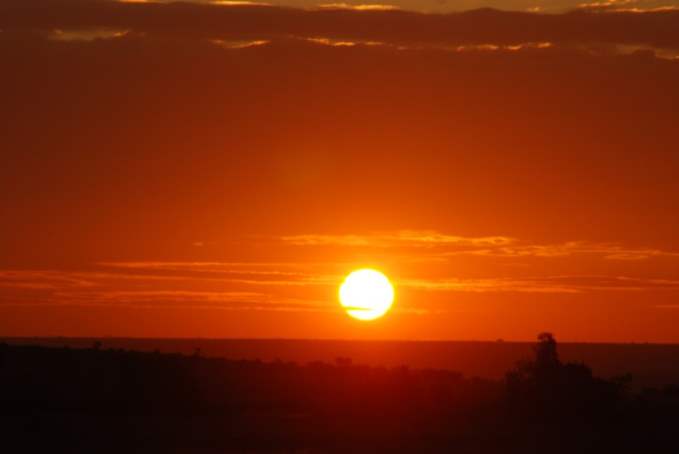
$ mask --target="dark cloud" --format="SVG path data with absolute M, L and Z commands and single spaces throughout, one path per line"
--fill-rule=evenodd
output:
M 665 48 L 679 48 L 679 11 L 667 10 L 640 12 L 633 11 L 591 12 L 586 9 L 563 14 L 541 14 L 502 11 L 487 9 L 441 15 L 398 11 L 359 11 L 340 9 L 305 10 L 270 6 L 229 6 L 209 4 L 174 3 L 131 3 L 90 0 L 9 0 L 0 4 L 0 26 L 4 29 L 36 29 L 40 30 L 100 28 L 104 27 L 173 36 L 232 39 L 278 39 L 292 36 L 311 37 L 317 36 L 345 40 L 383 41 L 401 44 L 450 44 L 487 43 L 513 45 L 530 42 L 548 42 L 564 44 L 583 43 L 601 43 L 651 46 Z

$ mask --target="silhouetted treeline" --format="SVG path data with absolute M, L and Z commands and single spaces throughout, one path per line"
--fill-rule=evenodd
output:
M 585 364 L 564 364 L 559 360 L 556 341 L 549 332 L 539 336 L 533 360 L 521 362 L 502 382 L 463 377 L 460 373 L 437 370 L 414 370 L 404 367 L 390 369 L 355 365 L 348 358 L 338 358 L 335 364 L 238 361 L 201 357 L 199 350 L 193 355 L 149 353 L 107 349 L 98 342 L 89 349 L 53 348 L 0 344 L 0 431 L 4 445 L 22 447 L 15 452 L 104 452 L 185 453 L 258 451 L 309 452 L 448 452 L 675 452 L 673 436 L 679 425 L 679 387 L 631 393 L 627 377 L 609 381 L 596 378 Z

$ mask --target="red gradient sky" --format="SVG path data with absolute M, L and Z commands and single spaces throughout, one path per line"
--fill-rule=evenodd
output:
M 442 15 L 403 12 L 144 4 L 71 0 L 45 2 L 15 0 L 0 5 L 0 50 L 3 99 L 0 109 L 0 336 L 149 336 L 404 339 L 532 339 L 538 331 L 553 330 L 562 340 L 679 342 L 679 151 L 679 11 L 594 11 L 548 15 L 490 10 Z M 337 301 L 337 287 L 348 272 L 363 265 L 379 268 L 391 277 L 398 295 L 393 311 L 377 322 L 358 322 L 344 315 Z

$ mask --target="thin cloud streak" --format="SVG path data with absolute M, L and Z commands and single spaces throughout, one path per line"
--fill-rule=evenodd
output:
M 253 311 L 283 311 L 287 312 L 302 311 L 327 311 L 331 309 L 328 305 L 321 302 L 287 297 L 282 297 L 267 293 L 236 291 L 217 292 L 213 291 L 167 290 L 123 291 L 105 291 L 95 292 L 62 292 L 55 294 L 55 299 L 61 304 L 112 306 L 120 306 L 145 308 L 157 306 L 199 309 L 216 309 Z
M 323 305 L 316 301 L 312 301 L 301 298 L 293 298 L 273 292 L 257 292 L 244 289 L 243 285 L 234 286 L 233 284 L 246 284 L 250 286 L 261 286 L 309 285 L 300 281 L 299 285 L 292 280 L 270 282 L 265 279 L 209 279 L 194 276 L 146 275 L 142 274 L 136 275 L 80 271 L 76 272 L 60 271 L 5 270 L 0 272 L 0 305 L 67 305 L 130 306 L 147 307 L 153 305 L 187 307 L 211 307 L 250 310 L 321 310 Z M 216 285 L 226 288 L 225 290 L 206 290 Z M 23 292 L 17 295 L 12 289 Z
M 558 257 L 565 257 L 579 255 L 598 255 L 607 260 L 621 260 L 626 261 L 643 260 L 655 257 L 665 256 L 670 257 L 678 257 L 679 253 L 649 248 L 629 248 L 609 243 L 593 243 L 581 241 L 573 241 L 557 244 L 519 244 L 512 246 L 489 249 L 484 249 L 465 251 L 453 251 L 446 255 L 456 255 L 467 254 L 494 257 L 539 257 L 543 258 Z
M 431 247 L 443 245 L 488 246 L 496 246 L 510 244 L 517 241 L 513 238 L 501 236 L 477 237 L 468 237 L 443 234 L 436 231 L 426 230 L 401 230 L 401 231 L 363 235 L 331 235 L 315 234 L 284 236 L 280 238 L 284 243 L 300 246 L 319 246 L 328 245 L 351 246 L 390 247 L 398 246 L 411 247 Z
M 94 29 L 73 30 L 63 29 L 55 29 L 49 32 L 48 39 L 56 41 L 60 41 L 69 42 L 103 40 L 121 38 L 127 36 L 130 31 L 123 29 L 117 29 L 96 28 Z
M 278 291 L 254 291 L 250 288 L 303 287 L 334 287 L 341 281 L 342 275 L 319 275 L 298 279 L 292 276 L 288 279 L 273 280 L 254 277 L 250 279 L 212 279 L 222 286 L 224 290 L 206 290 L 204 278 L 192 276 L 158 276 L 136 276 L 131 282 L 128 275 L 123 275 L 123 280 L 115 281 L 115 274 L 93 272 L 25 271 L 4 271 L 0 280 L 0 288 L 6 288 L 0 294 L 0 304 L 7 305 L 17 304 L 30 305 L 34 304 L 128 306 L 146 307 L 167 305 L 185 307 L 211 307 L 250 310 L 336 310 L 334 301 L 317 301 L 290 297 Z M 574 275 L 540 277 L 464 278 L 429 279 L 425 278 L 408 278 L 394 279 L 397 288 L 429 292 L 458 293 L 525 293 L 548 294 L 576 294 L 596 292 L 608 292 L 679 291 L 679 280 L 639 278 L 626 276 Z M 422 295 L 421 303 L 407 310 L 426 311 L 426 296 Z M 7 290 L 13 288 L 31 292 L 17 297 Z
M 441 257 L 447 257 L 461 255 L 471 255 L 493 257 L 532 257 L 539 258 L 562 257 L 581 255 L 598 255 L 607 260 L 642 260 L 654 257 L 679 257 L 679 252 L 650 248 L 632 248 L 613 243 L 599 243 L 583 241 L 570 241 L 553 244 L 537 244 L 506 236 L 492 236 L 470 237 L 451 235 L 429 230 L 406 230 L 390 233 L 379 233 L 363 235 L 337 235 L 315 234 L 284 236 L 279 239 L 283 242 L 295 246 L 335 246 L 353 248 L 393 248 L 436 249 L 436 254 Z
M 251 310 L 309 311 L 338 310 L 335 300 L 320 301 L 300 298 L 300 294 L 334 294 L 332 288 L 338 286 L 347 271 L 355 265 L 350 262 L 323 262 L 265 261 L 254 262 L 232 261 L 157 261 L 101 262 L 86 270 L 0 270 L 0 305 L 38 305 L 42 304 L 147 307 L 162 306 Z M 388 257 L 397 270 L 399 262 L 409 263 L 416 257 L 422 260 L 466 255 L 492 259 L 505 257 L 536 261 L 594 255 L 601 260 L 629 261 L 650 259 L 656 257 L 677 257 L 677 253 L 650 248 L 633 248 L 615 244 L 572 241 L 555 244 L 537 244 L 503 235 L 470 237 L 449 234 L 431 230 L 400 230 L 359 235 L 304 234 L 269 238 L 257 237 L 249 238 L 252 242 L 275 241 L 278 247 L 288 247 L 294 256 L 297 249 L 337 248 L 355 251 L 370 251 L 371 256 Z M 442 277 L 392 276 L 396 287 L 415 292 L 414 303 L 403 313 L 424 313 L 428 312 L 426 292 L 449 293 L 498 293 L 577 294 L 597 292 L 634 292 L 679 291 L 679 280 L 618 275 L 492 276 L 470 278 L 446 275 Z M 437 276 L 441 276 L 441 267 L 446 267 L 446 262 L 429 262 L 430 266 L 438 267 Z M 327 255 L 319 250 L 318 257 Z
M 338 10 L 368 11 L 388 11 L 397 10 L 400 8 L 394 5 L 384 4 L 359 4 L 337 3 L 328 3 L 326 4 L 320 4 L 319 8 L 323 9 Z
M 268 44 L 271 41 L 267 40 L 261 40 L 239 41 L 231 41 L 219 39 L 210 40 L 212 43 L 221 48 L 233 50 L 234 49 L 247 49 L 247 48 L 260 46 Z M 199 242 L 195 242 L 193 246 L 201 247 L 204 245 Z
M 582 3 L 576 6 L 578 9 L 588 11 L 609 12 L 632 13 L 647 13 L 673 11 L 679 10 L 679 7 L 675 5 L 664 5 L 658 6 L 656 2 L 652 2 L 650 6 L 648 0 L 604 0 L 599 2 Z
M 674 291 L 679 290 L 679 280 L 648 279 L 619 276 L 614 277 L 604 276 L 561 276 L 522 278 L 455 279 L 443 279 L 439 280 L 423 279 L 404 280 L 401 286 L 432 291 L 448 291 L 482 293 L 495 292 L 540 293 L 566 293 L 571 294 L 600 291 L 631 291 L 670 290 Z

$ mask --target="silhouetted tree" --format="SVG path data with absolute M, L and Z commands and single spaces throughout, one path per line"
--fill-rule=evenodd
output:
M 533 348 L 535 357 L 533 361 L 526 360 L 518 361 L 515 368 L 506 374 L 506 382 L 512 394 L 519 394 L 525 392 L 525 387 L 534 387 L 540 384 L 554 381 L 555 377 L 558 373 L 561 366 L 557 350 L 557 343 L 552 333 L 544 332 L 537 336 L 538 341 Z
M 559 367 L 561 364 L 559 360 L 557 349 L 557 343 L 552 333 L 546 332 L 538 334 L 538 342 L 534 348 L 535 354 L 535 360 L 536 368 L 541 369 L 551 369 Z

